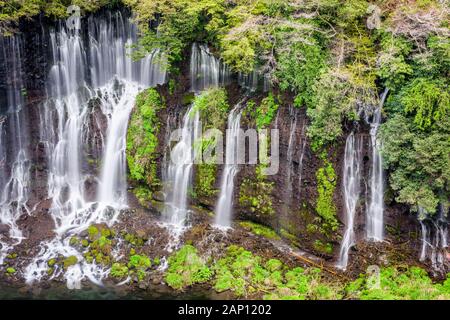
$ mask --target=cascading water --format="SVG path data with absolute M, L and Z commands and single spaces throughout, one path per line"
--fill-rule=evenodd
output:
M 168 160 L 171 162 L 167 165 L 166 182 L 165 180 L 167 199 L 165 213 L 167 221 L 177 229 L 181 229 L 185 226 L 188 215 L 188 190 L 190 186 L 193 166 L 196 154 L 194 146 L 195 141 L 200 137 L 201 130 L 200 125 L 200 116 L 198 111 L 194 111 L 192 106 L 186 113 L 184 117 L 180 135 L 180 141 L 174 146 L 170 152 L 170 156 Z
M 232 215 L 233 200 L 234 180 L 235 176 L 239 169 L 238 158 L 240 123 L 241 115 L 240 104 L 237 104 L 230 113 L 228 117 L 228 126 L 226 140 L 226 161 L 222 176 L 220 193 L 216 207 L 216 211 L 215 224 L 220 227 L 225 228 L 231 227 Z
M 250 91 L 251 92 L 255 92 L 258 88 L 259 76 L 258 72 L 255 68 L 251 73 L 247 74 L 241 73 L 238 74 L 238 83 L 241 87 Z M 268 81 L 266 84 L 268 91 Z
M 301 196 L 302 185 L 303 171 L 303 162 L 305 153 L 306 145 L 306 138 L 305 134 L 306 122 L 305 120 L 302 125 L 301 134 L 301 143 L 299 160 L 298 171 L 299 176 L 298 181 L 298 191 L 300 198 Z
M 380 151 L 380 146 L 377 137 L 378 130 L 381 123 L 381 114 L 384 103 L 388 93 L 388 89 L 386 88 L 381 97 L 379 107 L 373 112 L 372 119 L 370 122 L 370 137 L 372 152 L 372 161 L 370 173 L 370 193 L 369 202 L 367 210 L 367 224 L 366 235 L 369 240 L 376 241 L 382 241 L 384 232 L 383 216 L 384 208 L 384 184 L 382 162 L 382 157 Z
M 166 159 L 164 180 L 166 199 L 166 206 L 164 212 L 167 221 L 171 226 L 171 231 L 175 231 L 175 237 L 177 237 L 186 225 L 188 217 L 188 192 L 191 187 L 192 173 L 194 162 L 196 158 L 196 151 L 194 147 L 195 141 L 201 137 L 200 116 L 198 111 L 194 111 L 194 106 L 192 105 L 184 116 L 180 132 L 179 141 L 169 152 L 170 156 L 166 155 Z M 212 55 L 206 45 L 194 43 L 192 47 L 190 65 L 191 90 L 197 94 L 201 91 L 210 88 L 217 87 L 228 82 L 229 73 L 227 67 Z
M 445 254 L 446 250 L 448 247 L 448 223 L 444 213 L 443 205 L 440 205 L 439 210 L 438 217 L 429 217 L 426 211 L 421 207 L 419 207 L 418 216 L 421 227 L 422 245 L 420 253 L 419 260 L 423 262 L 429 260 L 433 269 L 439 272 L 445 273 L 446 265 L 448 266 L 447 258 Z
M 286 216 L 288 214 L 292 200 L 293 186 L 292 180 L 293 170 L 293 155 L 295 151 L 296 130 L 297 126 L 297 115 L 293 108 L 292 104 L 289 108 L 289 113 L 291 121 L 290 122 L 290 127 L 287 153 L 286 158 L 287 156 L 287 166 L 286 173 L 287 171 L 285 182 L 284 199 L 283 212 Z
M 199 92 L 210 87 L 216 87 L 226 85 L 229 81 L 229 72 L 228 67 L 215 57 L 212 54 L 209 50 L 208 45 L 193 43 L 191 51 L 190 73 L 191 79 L 191 90 L 195 92 Z
M 346 269 L 348 262 L 348 257 L 349 249 L 353 246 L 355 241 L 354 228 L 354 220 L 360 195 L 361 164 L 362 144 L 361 137 L 355 137 L 353 131 L 347 138 L 345 148 L 344 168 L 343 177 L 344 200 L 345 206 L 345 219 L 346 229 L 342 240 L 337 267 L 344 270 Z
M 30 164 L 27 153 L 28 143 L 28 136 L 27 131 L 22 124 L 27 123 L 25 110 L 23 109 L 24 101 L 24 89 L 22 81 L 22 68 L 21 64 L 22 48 L 21 39 L 17 36 L 6 38 L 0 37 L 2 51 L 1 53 L 4 61 L 11 61 L 7 64 L 6 76 L 7 91 L 6 98 L 6 116 L 0 116 L 0 188 L 1 192 L 0 199 L 0 223 L 9 229 L 9 236 L 5 239 L 2 237 L 6 234 L 0 234 L 0 266 L 8 251 L 21 242 L 23 235 L 16 223 L 19 217 L 24 213 L 29 214 L 30 210 L 27 205 L 29 188 L 30 174 Z
M 50 211 L 54 221 L 56 237 L 51 241 L 43 243 L 39 253 L 25 271 L 25 278 L 28 283 L 41 279 L 47 273 L 47 260 L 61 256 L 76 256 L 78 263 L 68 268 L 64 274 L 69 288 L 80 288 L 82 280 L 86 278 L 97 284 L 109 272 L 94 263 L 87 263 L 82 254 L 69 245 L 69 238 L 94 223 L 114 223 L 121 209 L 126 208 L 126 171 L 125 150 L 127 125 L 129 116 L 134 104 L 134 99 L 141 87 L 156 85 L 165 82 L 165 74 L 159 65 L 148 61 L 156 58 L 156 51 L 141 62 L 133 62 L 127 53 L 126 46 L 136 41 L 136 28 L 118 12 L 103 18 L 89 18 L 85 21 L 88 25 L 87 41 L 79 32 L 68 31 L 60 25 L 58 31 L 50 33 L 53 66 L 50 71 L 48 82 L 48 100 L 41 109 L 41 139 L 45 144 L 49 162 L 48 183 L 48 194 L 52 201 Z M 89 156 L 83 146 L 88 145 L 91 134 L 88 119 L 93 116 L 99 126 L 101 163 L 100 177 L 94 176 L 86 170 Z M 55 270 L 51 278 L 58 276 L 64 270 Z M 98 188 L 87 188 L 94 181 Z M 99 107 L 99 114 L 95 115 L 95 106 Z

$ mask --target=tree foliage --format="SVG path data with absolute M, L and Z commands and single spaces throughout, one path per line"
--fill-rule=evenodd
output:
M 104 6 L 113 6 L 118 4 L 119 0 L 115 0 L 111 1 L 107 0 L 0 0 L 0 34 L 12 32 L 19 19 L 28 19 L 43 12 L 46 16 L 56 18 L 64 18 L 68 16 L 67 9 L 70 5 L 76 5 L 80 7 L 80 9 L 86 12 L 92 12 Z

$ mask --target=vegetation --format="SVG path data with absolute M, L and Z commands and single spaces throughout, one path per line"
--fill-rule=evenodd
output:
M 401 270 L 401 268 L 389 267 L 380 269 L 379 279 L 374 275 L 363 274 L 356 280 L 346 286 L 346 293 L 351 298 L 356 298 L 364 300 L 448 300 L 450 297 L 450 275 L 448 275 L 447 280 L 440 284 L 434 284 L 423 269 L 416 267 L 410 267 L 405 270 Z
M 216 171 L 217 171 L 215 150 L 217 138 L 212 130 L 208 136 L 208 129 L 217 130 L 224 130 L 229 109 L 229 105 L 227 99 L 227 94 L 224 88 L 212 88 L 204 91 L 193 100 L 192 117 L 195 112 L 199 112 L 203 127 L 204 135 L 201 140 L 195 142 L 195 146 L 202 155 L 204 154 L 211 157 L 203 157 L 204 163 L 198 164 L 196 172 L 196 180 L 194 194 L 199 198 L 208 198 L 215 195 L 217 191 L 214 186 L 216 181 Z
M 231 291 L 236 297 L 264 297 L 265 299 L 302 300 L 351 299 L 383 299 L 387 300 L 408 299 L 412 300 L 445 299 L 450 299 L 450 274 L 443 283 L 434 284 L 425 271 L 417 267 L 387 267 L 379 269 L 379 278 L 372 273 L 361 274 L 359 278 L 347 283 L 330 280 L 320 269 L 311 267 L 307 268 L 298 267 L 290 268 L 277 259 L 265 259 L 241 247 L 233 245 L 229 246 L 220 259 L 206 263 L 199 257 L 195 248 L 189 245 L 185 245 L 170 258 L 166 280 L 170 286 L 180 289 L 190 286 L 195 283 L 209 282 L 217 292 Z M 194 281 L 194 275 L 198 281 Z
M 152 88 L 141 93 L 137 96 L 135 109 L 132 114 L 128 128 L 127 137 L 127 160 L 131 179 L 144 185 L 151 189 L 159 184 L 157 176 L 157 165 L 156 161 L 157 157 L 156 151 L 158 146 L 158 135 L 160 122 L 159 121 L 158 114 L 164 106 L 162 99 L 156 89 Z M 137 197 L 142 198 L 142 195 Z
M 14 31 L 14 28 L 20 19 L 28 19 L 41 13 L 41 12 L 50 17 L 57 18 L 64 18 L 70 16 L 66 9 L 71 5 L 78 5 L 82 11 L 88 12 L 92 12 L 104 6 L 110 7 L 111 8 L 116 6 L 121 2 L 118 0 L 67 0 L 2 0 L 0 3 L 0 33 L 9 33 Z
M 272 205 L 272 198 L 271 194 L 273 189 L 273 182 L 268 182 L 262 179 L 247 179 L 247 178 L 242 181 L 240 188 L 239 199 L 239 204 L 251 213 L 253 213 L 259 216 L 272 216 L 275 212 Z
M 207 43 L 215 54 L 235 72 L 248 73 L 256 70 L 271 81 L 272 91 L 247 102 L 245 113 L 254 127 L 261 129 L 269 127 L 281 105 L 291 104 L 307 111 L 309 145 L 321 162 L 315 173 L 317 185 L 317 197 L 314 201 L 316 216 L 305 223 L 314 250 L 323 254 L 332 254 L 333 248 L 329 238 L 338 230 L 337 209 L 334 199 L 337 185 L 336 169 L 326 155 L 339 148 L 343 135 L 367 118 L 380 103 L 380 93 L 389 92 L 382 111 L 383 121 L 379 131 L 379 139 L 390 190 L 398 203 L 408 205 L 413 212 L 421 212 L 421 218 L 436 215 L 440 208 L 448 211 L 450 195 L 450 95 L 448 79 L 450 75 L 449 9 L 447 1 L 429 0 L 376 1 L 358 0 L 339 1 L 335 0 L 245 0 L 122 0 L 132 10 L 140 31 L 140 41 L 134 48 L 134 58 L 138 59 L 157 48 L 166 56 L 170 77 L 167 88 L 170 95 L 178 94 L 181 88 L 173 77 L 187 60 L 189 48 L 193 42 Z M 380 285 L 373 287 L 371 275 L 362 275 L 348 285 L 331 281 L 315 268 L 290 268 L 278 260 L 260 257 L 243 248 L 232 246 L 215 261 L 203 258 L 194 246 L 185 245 L 171 256 L 165 278 L 168 285 L 178 290 L 200 283 L 209 283 L 219 292 L 230 291 L 240 298 L 264 294 L 267 299 L 450 299 L 450 280 L 435 285 L 423 269 L 415 267 L 388 267 L 380 269 Z M 148 238 L 124 232 L 119 234 L 104 226 L 92 225 L 84 235 L 70 237 L 68 244 L 82 252 L 82 256 L 55 256 L 46 261 L 49 276 L 84 261 L 110 268 L 110 276 L 118 281 L 129 277 L 138 282 L 143 281 L 151 270 L 162 261 L 150 258 L 142 249 Z M 142 205 L 149 202 L 155 189 L 161 185 L 158 176 L 160 117 L 166 103 L 157 89 L 148 89 L 138 95 L 129 124 L 126 145 L 128 167 L 135 194 Z M 79 5 L 84 12 L 93 12 L 105 6 L 116 5 L 121 1 L 91 0 L 0 0 L 0 34 L 10 34 L 16 31 L 20 19 L 29 19 L 41 14 L 54 18 L 66 18 L 69 4 Z M 264 167 L 260 165 L 253 176 L 243 178 L 239 187 L 239 206 L 262 221 L 274 218 L 274 183 L 260 173 Z M 206 129 L 224 129 L 230 108 L 226 90 L 221 88 L 207 90 L 199 95 L 184 94 L 183 104 L 193 103 L 195 112 L 199 112 Z M 196 183 L 193 192 L 197 197 L 214 197 L 217 193 L 215 188 L 217 168 L 214 164 L 204 163 L 196 167 Z M 271 239 L 279 239 L 277 233 L 265 226 L 246 221 L 240 225 L 253 233 Z M 217 144 L 213 136 L 196 141 L 196 147 L 203 151 Z M 126 254 L 117 261 L 111 252 L 120 239 Z M 288 227 L 279 231 L 287 238 L 293 238 Z M 6 274 L 15 274 L 17 269 L 5 264 Z M 326 239 L 315 237 L 318 233 L 327 235 Z
M 217 168 L 215 164 L 210 164 L 204 163 L 197 166 L 196 176 L 195 189 L 195 194 L 197 198 L 210 197 L 216 195 L 218 191 L 215 187 L 216 177 L 216 170 Z
M 184 245 L 182 248 L 169 258 L 169 267 L 165 278 L 168 285 L 175 289 L 180 289 L 198 283 L 202 283 L 207 281 L 211 278 L 212 274 L 211 270 L 207 267 L 205 263 L 197 254 L 196 248 L 190 245 Z
M 276 239 L 274 240 L 280 239 L 280 238 L 276 232 L 272 229 L 268 227 L 249 221 L 242 221 L 244 222 L 240 222 L 240 227 L 241 226 L 246 229 L 257 235 L 259 235 L 269 239 Z
M 272 93 L 268 93 L 270 94 L 260 102 L 262 103 L 256 108 L 256 125 L 257 129 L 262 129 L 269 126 L 274 118 L 278 109 L 279 105 L 276 102 L 274 98 Z
M 322 225 L 325 230 L 337 231 L 338 223 L 336 215 L 336 207 L 333 199 L 336 186 L 336 175 L 333 167 L 331 163 L 326 160 L 325 161 L 324 167 L 319 168 L 316 173 L 317 183 L 318 197 L 316 203 L 316 211 L 322 219 Z
M 240 247 L 231 244 L 227 249 L 223 257 L 212 263 L 210 269 L 200 262 L 195 270 L 203 270 L 206 276 L 202 276 L 200 282 L 210 281 L 217 292 L 231 291 L 237 297 L 263 296 L 267 299 L 332 299 L 341 297 L 342 286 L 337 283 L 326 282 L 322 276 L 320 269 L 311 268 L 306 270 L 298 267 L 290 269 L 280 261 L 276 259 L 264 259 Z M 192 261 L 199 261 L 194 247 L 184 245 L 175 256 L 173 266 L 177 266 L 178 271 L 175 276 L 170 270 L 171 266 L 169 261 L 169 269 L 166 280 L 170 286 L 180 289 L 192 284 L 192 264 L 180 263 L 178 262 L 187 260 L 182 256 L 188 252 L 195 255 Z M 182 278 L 176 275 L 180 274 L 186 275 Z
M 229 109 L 229 105 L 227 99 L 227 94 L 224 88 L 212 88 L 204 91 L 199 95 L 195 97 L 194 101 L 194 105 L 192 111 L 192 115 L 198 111 L 205 127 L 205 129 L 221 129 L 225 125 Z

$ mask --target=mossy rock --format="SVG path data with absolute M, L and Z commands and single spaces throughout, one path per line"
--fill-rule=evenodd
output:
M 269 239 L 278 240 L 280 239 L 280 236 L 272 229 L 268 227 L 249 221 L 245 221 L 238 223 L 241 225 L 240 226 L 256 235 L 262 236 Z
M 182 98 L 182 103 L 184 106 L 192 104 L 195 98 L 195 94 L 193 92 L 189 92 L 189 93 L 184 94 Z
M 76 265 L 78 262 L 78 258 L 75 256 L 69 256 L 63 260 L 63 266 L 66 271 L 70 266 Z
M 17 253 L 11 253 L 7 255 L 6 258 L 11 259 L 12 259 L 12 260 L 17 258 L 18 257 Z
M 79 238 L 75 236 L 74 236 L 72 237 L 71 237 L 69 241 L 69 245 L 74 246 L 78 245 L 80 242 Z
M 6 273 L 10 275 L 15 274 L 17 272 L 15 268 L 11 267 L 9 267 L 6 269 Z
M 136 105 L 131 115 L 127 132 L 126 153 L 129 170 L 129 176 L 131 180 L 142 185 L 150 190 L 155 189 L 160 183 L 157 174 L 157 161 L 158 156 L 157 151 L 159 143 L 158 136 L 160 126 L 159 111 L 165 107 L 163 100 L 156 89 L 151 88 L 140 93 L 136 98 Z M 147 198 L 152 198 L 150 193 Z M 141 198 L 137 195 L 137 199 Z
M 125 277 L 128 276 L 128 272 L 129 270 L 127 266 L 121 263 L 115 262 L 117 263 L 113 263 L 110 273 L 111 277 L 120 279 Z
M 93 241 L 97 239 L 100 236 L 99 231 L 97 227 L 92 225 L 93 226 L 89 226 L 87 232 L 88 230 L 88 236 L 91 241 Z
M 52 258 L 48 260 L 47 263 L 48 266 L 51 267 L 55 266 L 56 262 L 57 262 L 56 259 Z

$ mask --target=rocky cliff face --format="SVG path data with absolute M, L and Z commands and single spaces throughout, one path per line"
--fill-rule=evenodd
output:
M 270 129 L 279 129 L 280 158 L 279 171 L 275 174 L 261 178 L 258 174 L 258 165 L 241 165 L 235 179 L 233 195 L 233 217 L 237 226 L 241 221 L 249 221 L 269 227 L 291 245 L 323 259 L 332 265 L 336 261 L 345 227 L 344 223 L 345 208 L 343 186 L 343 158 L 346 135 L 355 129 L 363 140 L 361 195 L 358 206 L 354 226 L 357 242 L 350 252 L 349 272 L 356 274 L 372 264 L 382 265 L 392 262 L 407 262 L 417 264 L 421 245 L 420 236 L 420 227 L 415 218 L 410 215 L 407 207 L 395 203 L 388 189 L 385 193 L 385 243 L 375 243 L 366 241 L 366 214 L 365 205 L 368 201 L 369 187 L 369 175 L 372 155 L 370 145 L 369 126 L 364 124 L 346 123 L 346 133 L 332 149 L 323 157 L 312 150 L 307 135 L 308 120 L 304 108 L 293 108 L 292 96 L 280 96 L 278 110 L 270 125 Z M 166 109 L 159 114 L 160 124 L 158 154 L 158 177 L 162 181 L 166 147 L 163 142 L 169 130 L 178 126 L 193 99 L 190 91 L 187 62 L 182 67 L 181 76 L 174 78 L 175 90 L 170 92 L 168 85 L 160 86 L 158 90 L 166 104 Z M 338 225 L 336 230 L 325 229 L 324 220 L 317 212 L 317 204 L 319 195 L 317 173 L 324 165 L 324 157 L 332 165 L 335 175 L 329 178 L 335 186 L 332 195 L 332 200 Z M 193 194 L 190 201 L 193 210 L 200 212 L 205 209 L 211 212 L 215 210 L 222 177 L 223 165 L 216 165 L 211 195 Z M 251 93 L 237 85 L 237 79 L 233 79 L 232 83 L 226 87 L 230 107 L 243 100 L 254 100 L 257 107 L 268 94 L 261 90 Z M 149 208 L 161 210 L 163 197 L 161 188 L 155 187 L 152 201 L 146 202 Z M 242 129 L 255 128 L 255 120 L 251 114 L 244 112 L 241 122 Z M 193 188 L 203 180 L 198 166 L 194 166 Z
M 270 122 L 267 128 L 280 130 L 280 164 L 278 172 L 273 175 L 260 177 L 258 165 L 242 165 L 235 179 L 233 195 L 233 215 L 236 225 L 241 221 L 249 221 L 269 227 L 274 230 L 283 240 L 291 245 L 327 261 L 330 265 L 337 259 L 340 243 L 344 232 L 343 171 L 345 136 L 325 155 L 320 155 L 312 150 L 307 135 L 308 119 L 304 108 L 293 107 L 293 97 L 274 91 L 278 105 L 275 117 Z M 50 66 L 49 30 L 54 24 L 42 18 L 35 21 L 23 23 L 18 38 L 22 47 L 21 66 L 22 85 L 20 89 L 24 102 L 21 113 L 28 120 L 23 123 L 23 130 L 27 132 L 27 151 L 30 168 L 28 208 L 33 208 L 30 215 L 25 209 L 18 222 L 19 229 L 23 230 L 25 239 L 18 249 L 29 256 L 35 255 L 37 246 L 42 240 L 52 238 L 54 223 L 48 212 L 51 202 L 47 195 L 48 162 L 45 154 L 46 142 L 40 139 L 40 110 L 46 97 L 46 81 Z M 389 189 L 385 193 L 385 225 L 386 241 L 379 244 L 370 244 L 364 241 L 366 224 L 364 204 L 367 200 L 368 181 L 371 159 L 369 140 L 369 127 L 363 124 L 347 123 L 346 135 L 355 129 L 363 138 L 363 193 L 356 213 L 355 228 L 357 242 L 350 254 L 351 263 L 348 270 L 356 274 L 371 264 L 385 264 L 393 261 L 417 264 L 420 248 L 420 226 L 408 213 L 408 208 L 395 203 Z M 164 178 L 164 155 L 167 151 L 166 138 L 170 131 L 178 126 L 194 97 L 190 91 L 189 62 L 188 57 L 180 67 L 180 74 L 172 78 L 170 83 L 157 87 L 166 107 L 157 115 L 159 119 L 158 144 L 156 152 L 157 176 L 161 182 Z M 93 160 L 86 165 L 85 172 L 98 173 L 98 164 L 101 160 L 98 148 L 102 134 L 106 131 L 106 119 L 93 100 L 89 119 L 86 151 Z M 0 64 L 0 102 L 2 119 L 6 119 L 3 128 L 4 132 L 13 132 L 8 128 L 13 125 L 10 114 L 6 108 L 8 84 L 17 79 L 9 79 L 9 68 L 14 57 L 8 54 L 7 42 L 0 40 L 0 52 L 4 51 L 4 58 Z M 224 165 L 217 165 L 213 175 L 213 194 L 192 196 L 190 201 L 195 212 L 214 211 Z M 233 106 L 242 100 L 253 100 L 258 107 L 268 94 L 260 89 L 252 93 L 238 85 L 238 77 L 234 75 L 226 88 L 229 106 Z M 332 185 L 331 192 L 332 217 L 321 216 L 317 209 L 321 184 L 317 172 L 329 165 L 334 173 L 325 175 L 326 183 Z M 143 207 L 157 213 L 162 211 L 164 197 L 160 196 L 163 189 L 160 184 L 151 186 L 153 196 L 140 202 L 133 198 L 135 193 L 130 193 L 132 209 Z M 5 135 L 1 142 L 6 155 L 12 154 L 16 139 L 11 135 Z M 242 129 L 255 128 L 255 116 L 246 111 L 242 119 Z M 194 166 L 194 182 L 199 183 L 199 166 Z M 94 197 L 96 182 L 92 180 L 92 187 L 85 188 Z M 130 188 L 133 192 L 139 187 L 139 183 L 130 180 Z M 331 228 L 327 219 L 337 219 L 336 228 Z M 10 166 L 13 160 L 7 158 L 3 166 Z M 185 56 L 190 57 L 190 52 L 186 52 Z

